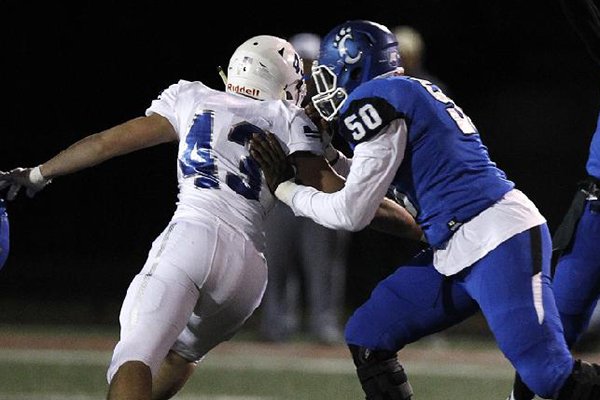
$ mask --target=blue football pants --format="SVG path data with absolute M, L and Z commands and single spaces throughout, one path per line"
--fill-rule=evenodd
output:
M 600 200 L 588 202 L 579 220 L 570 245 L 560 257 L 557 264 L 553 281 L 556 302 L 564 328 L 565 337 L 568 345 L 573 346 L 588 326 L 591 316 L 600 295 Z
M 4 203 L 2 199 L 0 199 L 0 270 L 4 266 L 9 252 L 9 222 L 8 217 Z
M 451 277 L 444 276 L 435 270 L 431 251 L 424 252 L 406 265 L 400 267 L 392 274 L 378 284 L 367 301 L 355 311 L 347 323 L 345 333 L 347 343 L 376 350 L 398 351 L 406 345 L 456 324 L 481 310 L 501 350 L 528 386 L 540 396 L 549 398 L 556 394 L 572 371 L 573 361 L 563 335 L 563 331 L 550 282 L 551 240 L 547 225 L 543 224 L 517 235 L 506 241 L 471 266 Z

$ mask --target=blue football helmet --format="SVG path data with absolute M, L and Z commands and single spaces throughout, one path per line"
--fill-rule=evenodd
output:
M 312 66 L 312 76 L 317 89 L 317 94 L 312 97 L 313 104 L 323 118 L 330 121 L 335 117 L 350 93 L 360 84 L 382 75 L 393 72 L 402 65 L 396 37 L 386 26 L 366 20 L 352 20 L 339 25 L 330 31 L 321 42 L 319 58 Z

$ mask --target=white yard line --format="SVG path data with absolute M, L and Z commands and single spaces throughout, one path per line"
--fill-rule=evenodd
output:
M 38 398 L 39 394 L 31 393 L 33 394 L 22 394 L 10 395 L 0 394 L 0 400 L 101 400 L 105 399 L 105 395 L 73 395 L 57 393 L 50 395 L 44 393 L 43 398 Z M 198 395 L 191 396 L 179 395 L 176 400 L 266 400 L 273 399 L 269 397 L 251 396 L 241 396 L 219 395 L 212 395 L 208 396 Z
M 295 371 L 307 373 L 342 374 L 356 374 L 351 359 L 327 358 L 286 357 L 278 356 L 274 357 L 262 355 L 253 355 L 209 354 L 201 364 L 207 368 L 226 369 L 251 369 L 271 371 Z M 110 352 L 70 350 L 24 350 L 0 349 L 0 362 L 9 362 L 72 365 L 88 365 L 107 366 L 110 360 Z M 505 379 L 513 377 L 513 371 L 507 364 L 499 365 L 481 365 L 462 363 L 454 361 L 445 363 L 437 361 L 435 362 L 409 360 L 402 363 L 409 374 L 449 377 L 469 377 L 491 379 Z

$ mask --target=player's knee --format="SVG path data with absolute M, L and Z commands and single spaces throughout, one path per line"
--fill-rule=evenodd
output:
M 116 374 L 124 364 L 132 362 L 139 362 L 147 366 L 151 372 L 152 376 L 155 376 L 158 372 L 162 360 L 157 358 L 151 347 L 146 346 L 147 342 L 132 339 L 119 341 L 114 349 L 112 358 L 107 371 L 107 381 L 110 383 Z
M 399 363 L 395 352 L 387 351 L 373 351 L 364 347 L 349 345 L 350 351 L 357 369 L 357 374 L 364 392 L 367 400 L 410 400 L 413 394 L 413 391 L 403 367 Z
M 197 363 L 188 360 L 171 350 L 167 355 L 161 366 L 157 377 L 154 379 L 152 389 L 152 400 L 165 400 L 170 399 L 176 395 L 181 390 L 192 374 Z
M 588 363 L 577 359 L 572 372 L 565 383 L 562 387 L 556 400 L 595 400 L 600 399 L 600 365 Z
M 536 342 L 530 341 L 525 341 L 517 346 L 507 346 L 508 341 L 499 342 L 504 345 L 501 349 L 513 365 L 525 384 L 535 393 L 542 398 L 552 398 L 559 390 L 571 372 L 573 365 L 573 358 L 566 346 L 557 346 L 555 342 L 537 340 Z M 525 346 L 528 342 L 530 346 Z

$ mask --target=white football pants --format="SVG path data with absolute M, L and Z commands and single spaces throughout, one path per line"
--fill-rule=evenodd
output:
M 120 312 L 120 339 L 115 348 L 107 374 L 109 383 L 120 366 L 127 361 L 141 361 L 149 366 L 154 377 L 158 373 L 161 363 L 171 349 L 190 361 L 198 361 L 218 344 L 231 338 L 259 305 L 267 283 L 267 268 L 263 254 L 257 251 L 253 243 L 233 227 L 213 217 L 207 217 L 206 221 L 172 221 L 153 243 L 147 260 L 140 273 L 134 277 L 129 287 Z

